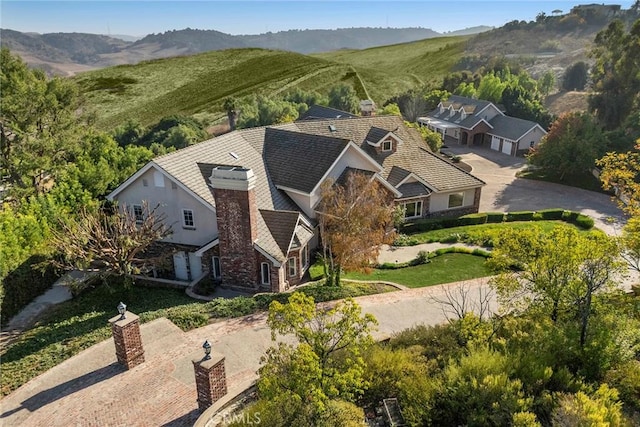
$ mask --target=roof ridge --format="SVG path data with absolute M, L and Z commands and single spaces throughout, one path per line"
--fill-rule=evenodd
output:
M 485 182 L 476 176 L 465 170 L 461 168 L 454 163 L 448 161 L 444 159 L 438 155 L 430 151 L 423 147 L 417 147 L 420 149 L 429 154 L 440 161 L 452 166 L 453 166 L 459 170 L 470 176 L 475 179 L 484 184 L 486 184 L 486 182 Z

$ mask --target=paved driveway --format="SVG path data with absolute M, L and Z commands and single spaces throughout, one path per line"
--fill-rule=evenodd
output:
M 483 188 L 480 206 L 480 212 L 493 211 L 505 211 L 538 210 L 549 208 L 561 208 L 581 212 L 593 217 L 597 227 L 601 228 L 609 234 L 617 234 L 620 227 L 625 221 L 621 211 L 608 195 L 558 184 L 540 181 L 517 178 L 516 173 L 526 167 L 526 159 L 519 157 L 511 157 L 486 148 L 451 145 L 446 150 L 461 156 L 462 160 L 473 168 L 472 173 L 488 184 Z

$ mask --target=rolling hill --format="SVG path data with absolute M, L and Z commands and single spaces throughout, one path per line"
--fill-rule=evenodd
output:
M 135 65 L 123 65 L 82 73 L 74 78 L 81 88 L 87 109 L 96 113 L 97 125 L 104 129 L 111 129 L 132 117 L 144 124 L 149 124 L 171 114 L 193 115 L 211 122 L 224 115 L 222 107 L 223 100 L 231 95 L 238 97 L 255 93 L 273 95 L 294 87 L 326 93 L 331 87 L 344 82 L 353 84 L 362 99 L 370 97 L 380 104 L 395 94 L 420 85 L 429 80 L 443 78 L 464 51 L 466 36 L 430 39 L 406 44 L 354 51 L 342 51 L 311 56 L 290 52 L 250 48 L 215 51 L 195 55 L 145 61 Z

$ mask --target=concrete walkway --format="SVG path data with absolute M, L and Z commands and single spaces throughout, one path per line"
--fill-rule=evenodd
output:
M 0 424 L 8 426 L 125 426 L 191 426 L 198 416 L 192 359 L 202 357 L 201 345 L 206 339 L 212 343 L 214 351 L 226 356 L 226 369 L 229 390 L 241 390 L 255 380 L 260 358 L 271 343 L 265 312 L 217 323 L 185 333 L 166 319 L 160 319 L 141 326 L 146 362 L 127 372 L 117 364 L 112 339 L 102 342 L 69 359 L 26 384 L 0 402 Z M 356 298 L 364 311 L 372 314 L 380 321 L 375 337 L 381 339 L 417 324 L 437 324 L 447 319 L 441 305 L 433 300 L 445 298 L 445 290 L 455 288 L 457 283 L 432 287 L 393 292 Z M 485 279 L 460 282 L 470 289 L 472 294 L 485 284 Z

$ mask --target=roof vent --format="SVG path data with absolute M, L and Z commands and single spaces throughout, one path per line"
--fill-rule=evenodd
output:
M 331 132 L 336 132 L 337 130 L 337 128 L 333 125 L 329 125 L 328 127 Z
M 229 152 L 230 156 L 237 160 L 240 158 L 239 155 L 234 152 Z

